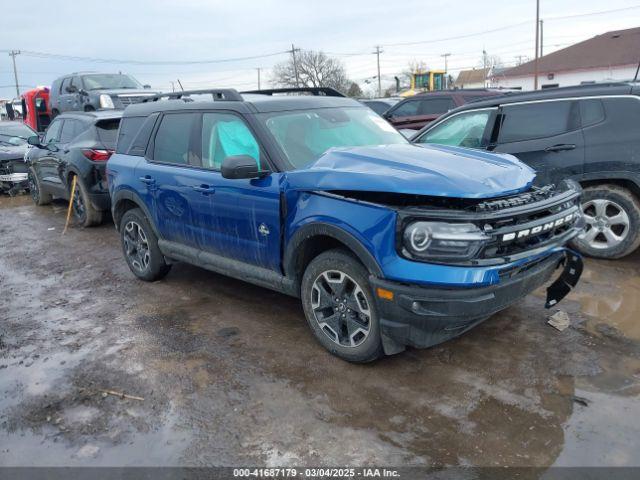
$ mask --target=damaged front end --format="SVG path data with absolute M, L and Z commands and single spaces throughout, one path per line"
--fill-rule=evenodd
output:
M 15 158 L 5 159 L 0 158 L 0 192 L 7 193 L 12 196 L 24 191 L 28 191 L 28 168 L 24 160 Z

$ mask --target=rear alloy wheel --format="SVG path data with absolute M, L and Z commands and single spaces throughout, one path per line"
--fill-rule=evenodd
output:
M 123 253 L 131 271 L 139 278 L 146 281 L 155 281 L 165 276 L 169 271 L 171 266 L 167 264 L 163 255 L 158 246 L 157 238 L 146 217 L 140 209 L 135 208 L 127 211 L 123 216 L 120 222 L 120 231 Z
M 311 261 L 304 272 L 301 285 L 301 296 L 304 310 L 307 321 L 317 340 L 328 350 L 335 355 L 345 360 L 359 363 L 372 361 L 383 355 L 378 314 L 369 283 L 369 273 L 361 263 L 348 251 L 341 249 L 334 249 L 322 253 Z
M 78 176 L 77 179 L 76 186 L 72 200 L 72 204 L 74 215 L 78 223 L 79 224 L 84 227 L 88 227 L 100 224 L 103 220 L 103 211 L 95 209 L 92 204 L 87 190 Z
M 631 192 L 615 185 L 603 185 L 585 188 L 582 200 L 582 209 L 585 221 L 585 230 L 571 242 L 576 249 L 592 257 L 610 259 L 620 258 L 634 251 L 640 243 L 640 205 Z

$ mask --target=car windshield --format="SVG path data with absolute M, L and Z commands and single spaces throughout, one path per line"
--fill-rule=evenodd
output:
M 30 128 L 22 123 L 0 123 L 0 140 L 3 144 L 18 145 L 24 145 L 29 137 L 37 134 Z
M 336 147 L 364 146 L 392 144 L 403 144 L 408 142 L 398 131 L 387 122 L 368 108 L 355 108 L 324 108 L 305 110 L 279 112 L 260 115 L 268 129 L 285 153 L 292 167 L 296 169 L 303 168 L 316 160 L 329 149 Z
M 83 76 L 84 88 L 87 90 L 118 89 L 139 89 L 143 88 L 139 82 L 129 75 L 117 74 L 99 74 L 95 75 Z

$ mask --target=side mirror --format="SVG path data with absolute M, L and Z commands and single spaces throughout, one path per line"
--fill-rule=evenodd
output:
M 229 156 L 224 159 L 221 166 L 221 173 L 223 178 L 232 179 L 246 179 L 257 178 L 265 174 L 265 172 L 259 170 L 257 161 L 252 157 L 248 155 L 238 155 L 236 156 Z
M 37 135 L 33 135 L 27 138 L 27 142 L 29 145 L 41 148 L 42 147 L 40 137 Z
M 142 88 L 147 89 L 151 89 L 151 85 L 147 84 L 146 84 L 142 86 L 144 87 Z

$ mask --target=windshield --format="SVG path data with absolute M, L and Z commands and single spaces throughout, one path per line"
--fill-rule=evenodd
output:
M 83 76 L 84 88 L 87 90 L 116 89 L 143 89 L 142 85 L 132 77 L 128 75 L 118 74 L 99 74 L 95 75 Z
M 409 143 L 406 139 L 387 122 L 368 108 L 355 108 L 326 108 L 307 110 L 279 112 L 261 115 L 265 124 L 286 155 L 291 165 L 296 169 L 303 168 L 315 161 L 330 148 L 339 147 L 364 146 Z
M 25 144 L 28 137 L 32 136 L 37 134 L 30 128 L 22 123 L 0 123 L 0 142 L 4 144 L 15 145 L 16 146 Z

